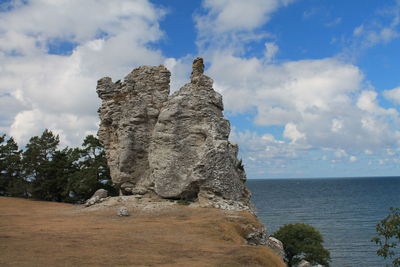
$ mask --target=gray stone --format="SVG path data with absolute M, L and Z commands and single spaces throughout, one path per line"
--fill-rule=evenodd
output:
M 149 158 L 151 173 L 151 179 L 155 186 L 155 192 L 163 198 L 179 198 L 194 200 L 202 196 L 204 192 L 214 197 L 207 197 L 207 201 L 217 197 L 227 200 L 241 202 L 248 206 L 249 193 L 244 184 L 245 179 L 245 173 L 237 157 L 238 147 L 228 141 L 230 130 L 230 123 L 223 116 L 223 109 L 222 96 L 212 89 L 213 80 L 194 68 L 191 78 L 191 82 L 185 85 L 171 96 L 162 108 L 157 122 L 155 126 L 150 146 Z
M 102 202 L 104 199 L 108 197 L 108 193 L 107 190 L 103 189 L 98 189 L 92 196 L 91 198 L 86 201 L 85 206 L 87 207 L 95 204 L 98 203 Z
M 108 191 L 104 189 L 98 189 L 93 195 L 92 197 L 98 196 L 101 200 L 103 198 L 107 198 L 108 196 Z
M 312 267 L 312 265 L 307 261 L 303 259 L 304 260 L 302 260 L 294 267 Z
M 124 82 L 119 82 L 113 83 L 109 77 L 99 79 L 97 87 L 97 93 L 102 100 L 102 104 L 99 111 L 101 121 L 98 135 L 105 148 L 109 167 L 111 173 L 112 181 L 119 186 L 123 194 L 129 194 L 139 184 L 143 181 L 145 190 L 149 185 L 147 183 L 149 174 L 148 149 L 152 132 L 155 125 L 161 108 L 168 97 L 169 91 L 170 73 L 163 65 L 156 67 L 143 66 L 135 69 L 129 74 L 125 78 Z
M 251 210 L 250 194 L 245 185 L 246 176 L 242 164 L 237 158 L 238 146 L 229 142 L 230 124 L 223 116 L 223 107 L 222 96 L 212 89 L 213 80 L 203 74 L 204 70 L 203 58 L 196 58 L 193 63 L 191 81 L 168 98 L 170 72 L 163 66 L 153 67 L 145 66 L 135 69 L 125 78 L 124 82 L 113 83 L 110 78 L 104 78 L 98 81 L 97 92 L 102 101 L 99 111 L 101 121 L 98 135 L 105 148 L 113 182 L 118 185 L 122 194 L 144 194 L 153 192 L 162 198 L 181 199 L 199 202 L 201 206 L 208 206 L 226 209 Z
M 120 216 L 130 216 L 129 212 L 127 207 L 123 206 L 119 208 L 117 215 Z
M 253 226 L 249 234 L 247 234 L 246 239 L 247 243 L 251 245 L 266 245 L 267 234 L 266 230 L 264 226 L 257 228 Z
M 266 242 L 266 245 L 270 248 L 278 255 L 283 259 L 287 258 L 286 257 L 286 254 L 284 250 L 284 246 L 282 242 L 279 240 L 273 237 L 269 237 Z

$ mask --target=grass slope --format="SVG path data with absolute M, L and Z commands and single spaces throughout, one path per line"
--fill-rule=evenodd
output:
M 189 207 L 180 205 L 173 205 L 168 209 L 151 212 L 130 206 L 131 217 L 116 217 L 117 205 L 100 209 L 84 208 L 80 206 L 60 203 L 35 201 L 15 198 L 0 197 L 0 266 L 186 266 L 219 266 L 223 267 L 248 266 L 262 266 L 279 267 L 284 265 L 279 258 L 264 246 L 251 246 L 246 244 L 243 237 L 249 225 L 258 225 L 259 223 L 251 214 L 244 212 L 227 212 L 215 209 Z

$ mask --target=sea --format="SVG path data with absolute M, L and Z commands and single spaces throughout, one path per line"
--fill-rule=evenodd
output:
M 370 240 L 376 235 L 375 225 L 389 214 L 389 207 L 400 207 L 400 177 L 375 177 L 373 178 L 331 178 L 309 179 L 248 179 L 247 184 L 252 194 L 252 200 L 256 207 L 258 219 L 267 227 L 269 235 L 285 224 L 302 222 L 313 226 L 319 230 L 324 238 L 324 247 L 330 251 L 332 261 L 330 267 L 383 267 L 390 262 L 376 255 L 377 245 Z

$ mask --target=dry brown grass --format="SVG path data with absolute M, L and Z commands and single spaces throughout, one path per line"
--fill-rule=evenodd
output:
M 105 209 L 85 209 L 80 206 L 60 203 L 44 202 L 13 198 L 0 197 L 0 266 L 186 266 L 219 266 L 223 267 L 248 266 L 284 266 L 280 259 L 264 246 L 251 246 L 246 244 L 243 238 L 247 224 L 259 224 L 251 214 L 244 212 L 225 212 L 215 209 L 197 208 L 175 205 L 166 210 L 149 213 L 130 207 L 131 217 L 116 217 L 116 206 Z

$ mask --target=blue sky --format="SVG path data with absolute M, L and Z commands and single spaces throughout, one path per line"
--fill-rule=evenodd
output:
M 183 0 L 124 0 L 16 1 L 0 0 L 0 132 L 14 137 L 22 146 L 31 137 L 48 128 L 59 134 L 63 145 L 75 146 L 80 144 L 85 135 L 96 133 L 98 125 L 97 109 L 100 104 L 95 92 L 96 81 L 103 76 L 109 76 L 116 80 L 121 79 L 136 66 L 165 64 L 172 72 L 171 90 L 175 91 L 188 81 L 192 59 L 197 56 L 205 57 L 206 74 L 214 79 L 214 89 L 223 95 L 226 115 L 232 123 L 231 140 L 239 144 L 240 152 L 249 178 L 335 177 L 399 175 L 400 151 L 399 111 L 400 95 L 400 0 L 371 1 L 317 0 L 250 0 L 246 1 L 220 0 L 187 1 Z

